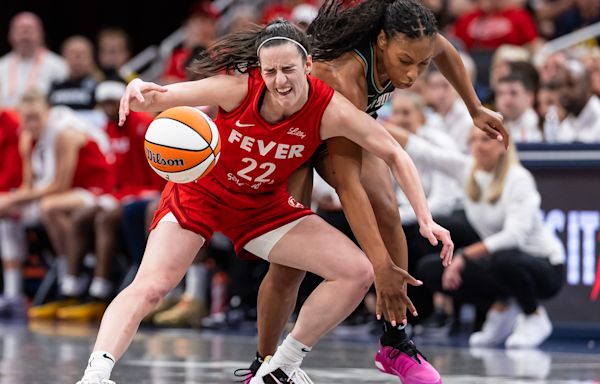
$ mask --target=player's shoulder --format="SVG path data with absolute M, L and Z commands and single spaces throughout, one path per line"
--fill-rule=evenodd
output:
M 316 62 L 313 71 L 314 76 L 326 82 L 328 85 L 348 99 L 356 106 L 363 109 L 367 106 L 367 85 L 364 66 L 354 52 L 348 52 L 334 60 L 325 62 Z

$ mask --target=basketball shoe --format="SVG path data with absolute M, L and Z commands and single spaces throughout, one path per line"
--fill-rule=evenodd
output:
M 314 384 L 312 380 L 308 377 L 308 375 L 298 366 L 274 364 L 270 356 L 265 359 L 265 360 L 256 373 L 256 374 L 249 382 L 249 384 Z
M 104 301 L 91 301 L 89 302 L 77 305 L 69 306 L 58 309 L 56 316 L 59 320 L 74 321 L 92 321 L 101 319 L 108 304 Z
M 165 311 L 158 313 L 154 316 L 154 324 L 158 326 L 169 327 L 200 327 L 201 320 L 207 316 L 208 310 L 205 304 L 190 296 L 184 295 L 175 306 Z
M 115 382 L 110 380 L 106 379 L 100 381 L 99 379 L 83 379 L 79 381 L 75 384 L 116 384 Z
M 383 345 L 383 339 L 375 358 L 375 365 L 381 371 L 388 374 L 394 375 L 399 377 L 402 384 L 442 384 L 441 376 L 416 347 L 413 341 L 407 337 L 403 340 L 401 340 L 392 346 Z
M 251 379 L 256 375 L 256 373 L 264 361 L 264 359 L 257 353 L 255 357 L 249 368 L 245 369 L 238 369 L 234 371 L 234 376 L 242 379 L 236 382 L 239 382 L 245 384 L 249 384 Z

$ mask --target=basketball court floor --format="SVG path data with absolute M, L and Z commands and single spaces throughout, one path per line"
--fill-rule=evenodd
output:
M 136 337 L 133 345 L 114 370 L 113 379 L 118 384 L 218 384 L 235 382 L 234 369 L 246 368 L 255 351 L 255 336 L 253 332 L 219 332 L 170 329 L 166 330 L 142 329 Z M 502 349 L 473 350 L 466 347 L 466 334 L 452 339 L 434 343 L 418 340 L 421 349 L 442 374 L 445 384 L 540 383 L 589 384 L 600 383 L 600 346 L 592 340 L 549 340 L 541 350 L 508 352 Z M 46 384 L 55 383 L 74 384 L 79 378 L 85 366 L 95 335 L 97 325 L 46 323 L 22 323 L 0 323 L 0 384 Z M 372 358 L 376 348 L 376 339 L 372 336 L 332 337 L 318 344 L 305 361 L 305 368 L 315 383 L 325 384 L 334 383 L 356 384 L 369 383 L 398 383 L 397 378 L 380 373 L 374 368 Z

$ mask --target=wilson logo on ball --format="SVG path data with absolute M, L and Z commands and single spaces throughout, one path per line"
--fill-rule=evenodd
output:
M 152 152 L 150 149 L 146 148 L 146 154 L 148 161 L 158 165 L 177 166 L 184 166 L 185 164 L 184 160 L 182 159 L 168 159 L 162 158 L 161 154 Z
M 148 162 L 154 171 L 167 180 L 178 183 L 189 183 L 203 177 L 213 169 L 219 157 L 221 144 L 218 129 L 212 120 L 200 110 L 190 107 L 176 107 L 167 110 L 158 115 L 149 126 L 145 136 L 145 151 Z

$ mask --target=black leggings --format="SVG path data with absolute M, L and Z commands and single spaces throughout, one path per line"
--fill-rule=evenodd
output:
M 461 301 L 483 306 L 490 306 L 494 301 L 510 298 L 515 298 L 525 314 L 532 314 L 538 306 L 538 300 L 551 298 L 558 293 L 564 281 L 564 265 L 553 265 L 545 258 L 532 256 L 515 249 L 496 252 L 488 257 L 473 261 L 465 258 L 466 263 L 462 273 L 462 285 L 455 291 L 444 291 L 441 282 L 443 270 L 438 254 L 427 256 L 419 263 L 416 274 L 424 282 L 424 286 L 433 292 L 443 292 Z

